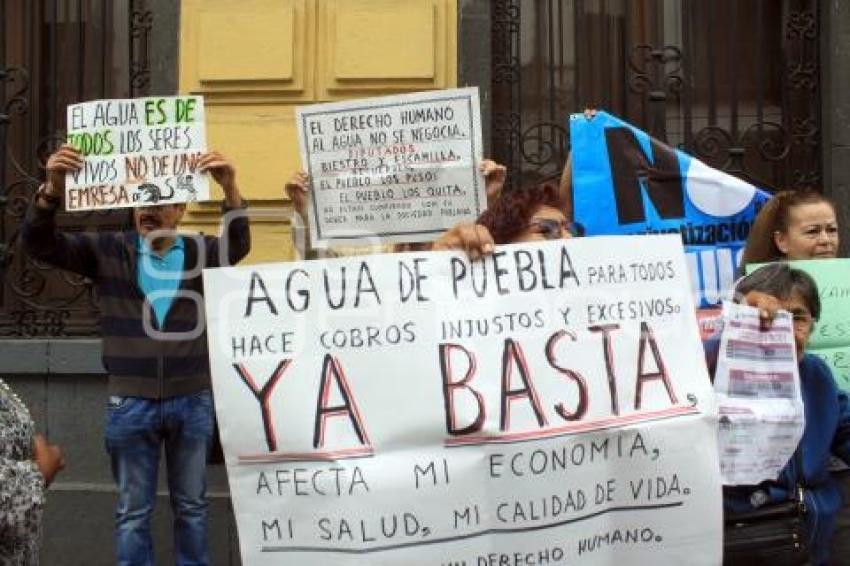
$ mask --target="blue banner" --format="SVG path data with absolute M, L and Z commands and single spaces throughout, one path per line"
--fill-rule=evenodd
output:
M 583 226 L 586 236 L 680 233 L 684 241 L 697 304 L 701 307 L 717 306 L 734 283 L 743 248 L 755 215 L 771 195 L 742 180 L 708 166 L 687 154 L 669 147 L 629 124 L 604 112 L 598 112 L 592 119 L 577 113 L 570 118 L 573 177 L 573 197 L 575 221 Z

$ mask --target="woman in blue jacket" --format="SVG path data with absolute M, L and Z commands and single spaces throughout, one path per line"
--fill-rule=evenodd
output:
M 835 563 L 847 557 L 829 557 L 829 547 L 835 525 L 835 516 L 842 504 L 840 489 L 827 468 L 832 453 L 850 465 L 850 408 L 847 395 L 838 388 L 827 365 L 817 356 L 805 353 L 805 347 L 821 308 L 817 287 L 812 278 L 802 271 L 783 264 L 770 264 L 739 281 L 736 292 L 751 304 L 757 296 L 775 299 L 774 306 L 792 313 L 805 419 L 804 432 L 798 448 L 800 459 L 792 458 L 785 467 L 776 481 L 766 482 L 750 489 L 733 489 L 724 491 L 724 508 L 727 513 L 751 511 L 764 504 L 786 501 L 790 498 L 790 486 L 804 485 L 805 515 L 810 534 L 810 564 L 818 565 Z M 707 345 L 707 353 L 711 361 L 716 361 L 717 343 Z

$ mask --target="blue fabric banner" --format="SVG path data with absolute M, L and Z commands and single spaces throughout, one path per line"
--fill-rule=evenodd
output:
M 575 221 L 582 225 L 587 236 L 680 233 L 685 245 L 697 305 L 704 307 L 717 306 L 733 284 L 745 242 L 755 215 L 771 195 L 742 180 L 708 166 L 684 152 L 671 148 L 631 125 L 605 112 L 598 112 L 592 119 L 576 113 L 570 117 L 573 177 L 573 197 Z

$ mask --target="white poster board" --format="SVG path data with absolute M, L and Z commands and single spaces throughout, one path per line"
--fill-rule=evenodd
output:
M 67 140 L 85 157 L 82 170 L 66 174 L 65 204 L 68 211 L 123 208 L 172 203 L 209 200 L 209 184 L 207 175 L 197 171 L 198 160 L 206 151 L 205 114 L 203 98 L 199 96 L 176 96 L 101 100 L 69 105 L 67 109 Z
M 477 88 L 463 88 L 314 105 L 296 108 L 302 164 L 311 178 L 310 227 L 313 247 L 324 248 L 333 242 L 347 245 L 431 241 L 461 220 L 475 220 L 487 206 L 483 178 L 477 168 L 482 156 L 480 113 Z
M 641 563 L 717 564 L 721 563 L 721 502 L 714 397 L 704 364 L 681 241 L 677 236 L 591 238 L 499 247 L 494 255 L 474 263 L 452 252 L 410 253 L 205 270 L 204 275 L 213 388 L 244 564 L 255 566 L 286 564 L 310 565 L 495 564 L 540 561 L 562 564 Z

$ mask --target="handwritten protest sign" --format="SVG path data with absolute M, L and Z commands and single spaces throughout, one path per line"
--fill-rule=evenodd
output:
M 476 169 L 482 156 L 478 88 L 464 88 L 316 105 L 296 109 L 302 162 L 312 180 L 310 229 L 313 246 L 323 248 L 333 241 L 349 244 L 429 241 L 462 220 L 474 220 L 487 207 L 483 179 Z
M 67 140 L 84 155 L 84 168 L 66 176 L 66 208 L 70 211 L 132 207 L 209 199 L 208 177 L 197 172 L 197 162 L 206 149 L 204 98 L 195 96 L 177 96 L 93 101 L 67 106 Z
M 821 316 L 815 325 L 806 348 L 807 352 L 819 355 L 827 362 L 839 387 L 850 393 L 850 259 L 827 259 L 825 260 L 810 260 L 789 262 L 794 267 L 806 271 L 817 283 L 821 304 Z M 755 271 L 760 265 L 748 266 L 748 272 Z
M 575 220 L 585 228 L 586 235 L 618 234 L 679 234 L 685 244 L 698 308 L 718 307 L 733 284 L 749 230 L 759 209 L 770 198 L 769 194 L 733 176 L 712 168 L 682 151 L 671 148 L 631 125 L 605 112 L 600 112 L 590 121 L 580 114 L 570 116 Z
M 499 247 L 492 256 L 474 263 L 452 252 L 410 253 L 208 270 L 204 274 L 210 351 L 213 386 L 243 559 L 246 564 L 411 564 L 652 563 L 661 555 L 667 563 L 720 564 L 721 506 L 714 397 L 703 360 L 681 241 L 674 236 L 595 238 Z

